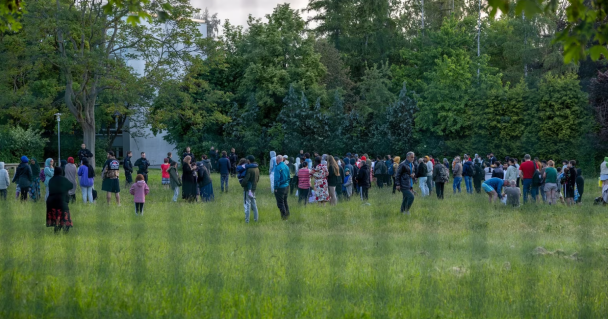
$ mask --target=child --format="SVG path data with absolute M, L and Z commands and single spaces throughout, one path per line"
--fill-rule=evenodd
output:
M 345 187 L 346 200 L 349 200 L 352 195 L 353 185 L 352 177 L 350 175 L 350 170 L 349 168 L 345 168 L 344 173 L 345 174 L 343 183 L 344 189 Z
M 245 158 L 241 158 L 236 168 L 238 180 L 240 184 L 241 180 L 242 181 L 245 176 L 247 171 L 246 167 L 247 161 Z
M 168 172 L 168 170 L 170 166 L 169 162 L 169 158 L 165 158 L 164 160 L 164 164 L 161 164 L 162 178 L 162 182 L 161 182 L 165 189 L 168 189 L 170 184 L 170 176 Z
M 177 169 L 178 164 L 177 162 L 173 162 L 171 166 L 168 170 L 168 173 L 170 177 L 170 186 L 173 190 L 174 191 L 173 202 L 177 202 L 177 200 L 179 193 L 179 189 L 182 185 Z
M 130 189 L 130 194 L 134 195 L 135 209 L 136 215 L 143 215 L 143 207 L 145 202 L 145 198 L 149 193 L 149 188 L 145 181 L 145 176 L 139 173 L 136 177 L 136 183 L 133 184 Z

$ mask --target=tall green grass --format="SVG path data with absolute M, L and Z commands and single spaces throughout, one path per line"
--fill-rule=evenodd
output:
M 202 318 L 378 317 L 383 318 L 514 318 L 605 318 L 608 313 L 608 208 L 590 205 L 598 189 L 589 183 L 584 205 L 575 207 L 530 205 L 517 209 L 487 203 L 487 195 L 451 195 L 451 188 L 444 201 L 417 197 L 409 218 L 399 213 L 401 194 L 392 195 L 391 189 L 371 188 L 369 206 L 355 198 L 348 202 L 342 201 L 336 207 L 298 206 L 296 196 L 289 196 L 291 218 L 282 222 L 269 188 L 268 177 L 263 177 L 257 193 L 260 222 L 244 224 L 242 190 L 232 178 L 229 194 L 219 193 L 219 176 L 213 176 L 216 191 L 213 203 L 171 203 L 172 192 L 160 187 L 160 172 L 153 172 L 150 179 L 151 194 L 147 198 L 143 217 L 135 216 L 131 195 L 123 189 L 121 207 L 106 204 L 103 192 L 95 205 L 83 205 L 79 195 L 71 210 L 74 227 L 68 234 L 55 235 L 45 224 L 45 207 L 43 203 L 0 202 L 2 225 L 0 229 L 0 318 L 7 318 Z

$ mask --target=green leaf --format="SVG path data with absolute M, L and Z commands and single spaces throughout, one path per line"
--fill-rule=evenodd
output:
M 593 45 L 589 50 L 590 55 L 592 60 L 594 61 L 598 61 L 602 54 L 604 57 L 608 57 L 608 49 L 603 45 Z

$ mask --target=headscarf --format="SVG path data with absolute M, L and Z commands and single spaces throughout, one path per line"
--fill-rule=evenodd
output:
M 55 167 L 54 170 L 54 176 L 61 176 L 63 173 L 63 169 L 60 167 Z
M 82 161 L 82 165 L 86 166 L 88 170 L 88 178 L 94 178 L 95 176 L 95 172 L 93 168 L 89 165 L 89 159 L 85 157 Z
M 35 162 L 32 164 L 30 164 L 30 167 L 32 171 L 32 176 L 33 174 L 34 178 L 38 178 L 40 174 L 40 167 L 38 164 L 36 159 L 35 158 L 31 158 L 33 159 L 31 160 Z
M 52 159 L 51 158 L 47 158 L 45 161 L 45 167 L 47 167 L 51 168 L 51 163 Z
M 61 168 L 64 169 L 68 162 L 65 160 L 61 160 Z
M 72 157 L 68 157 L 68 163 L 73 164 L 74 164 L 74 158 Z
M 29 158 L 28 160 L 27 155 L 26 157 L 25 155 L 21 157 L 21 162 L 23 163 L 27 163 L 29 162 Z

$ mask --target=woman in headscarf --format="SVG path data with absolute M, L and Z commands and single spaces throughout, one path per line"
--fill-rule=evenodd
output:
M 59 167 L 54 168 L 53 177 L 49 179 L 47 188 L 49 191 L 49 195 L 46 201 L 47 211 L 46 223 L 47 227 L 53 227 L 56 233 L 62 229 L 67 233 L 72 226 L 73 226 L 69 209 L 69 197 L 68 192 L 75 186 L 63 176 L 63 170 Z
M 17 184 L 21 191 L 20 196 L 21 201 L 27 201 L 27 195 L 31 186 L 32 178 L 32 174 L 30 166 L 28 165 L 29 159 L 25 156 L 21 156 L 21 162 L 17 168 L 14 176 L 12 181 Z
M 196 164 L 192 165 L 190 156 L 186 156 L 183 160 L 182 170 L 182 198 L 188 202 L 192 202 L 196 200 L 197 193 L 196 178 L 195 173 L 197 168 Z
M 69 157 L 66 164 L 64 172 L 64 176 L 73 184 L 73 188 L 69 191 L 70 202 L 73 203 L 75 202 L 76 198 L 75 194 L 77 186 L 77 168 L 74 163 L 74 159 L 73 157 Z
M 35 158 L 30 159 L 30 166 L 32 174 L 32 181 L 30 191 L 30 195 L 31 199 L 35 202 L 40 198 L 40 171 L 41 171 L 40 167 Z
M 68 163 L 67 160 L 61 160 L 60 162 L 60 166 L 62 170 L 63 174 L 62 176 L 65 176 L 65 168 Z
M 51 158 L 47 158 L 45 162 L 45 169 L 44 167 L 45 182 L 44 180 L 46 196 L 45 194 L 45 200 L 48 199 L 49 195 L 49 189 L 48 184 L 51 178 L 54 177 L 54 168 L 53 170 L 54 160 Z
M 311 174 L 315 179 L 314 187 L 316 199 L 317 202 L 324 205 L 330 199 L 329 196 L 327 178 L 329 173 L 326 165 L 321 163 L 321 157 L 315 157 L 315 164 L 316 164 L 315 168 L 311 170 Z

